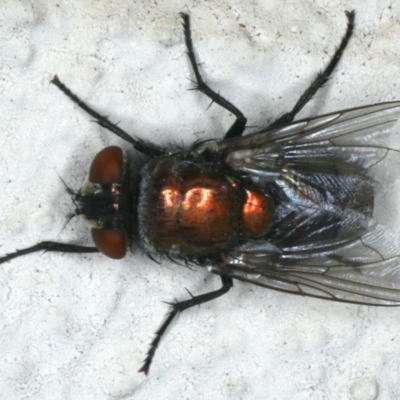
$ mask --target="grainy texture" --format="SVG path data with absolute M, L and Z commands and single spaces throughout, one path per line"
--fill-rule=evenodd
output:
M 281 6 L 269 1 L 161 1 L 149 6 L 147 1 L 61 1 L 57 2 L 8 0 L 3 4 L 0 20 L 0 113 L 1 117 L 0 174 L 0 253 L 48 239 L 89 243 L 89 235 L 78 218 L 63 229 L 67 214 L 74 209 L 57 173 L 74 189 L 80 186 L 94 155 L 106 145 L 122 143 L 94 124 L 49 82 L 55 73 L 77 94 L 131 133 L 161 143 L 178 142 L 189 143 L 195 139 L 223 135 L 233 118 L 214 104 L 208 111 L 209 100 L 200 94 L 188 90 L 192 74 L 185 53 L 179 11 L 191 12 L 194 44 L 206 81 L 244 112 L 252 126 L 261 127 L 289 109 L 314 76 L 329 59 L 344 32 L 346 23 L 345 10 L 356 9 L 356 30 L 346 54 L 326 88 L 301 112 L 301 117 L 400 98 L 399 5 L 375 1 L 288 1 Z M 148 378 L 137 372 L 148 346 L 168 307 L 161 301 L 186 298 L 185 286 L 194 294 L 208 291 L 220 283 L 204 271 L 193 271 L 165 262 L 158 266 L 138 253 L 118 262 L 95 255 L 34 254 L 0 266 L 0 399 L 140 399 L 144 398 L 233 399 L 393 399 L 398 393 L 400 338 L 400 309 L 368 308 L 294 297 L 239 283 L 223 298 L 185 313 L 171 328 L 160 346 Z M 398 231 L 398 182 L 391 179 L 377 197 L 376 216 Z

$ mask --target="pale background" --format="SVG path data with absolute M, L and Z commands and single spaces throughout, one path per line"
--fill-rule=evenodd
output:
M 44 0 L 1 1 L 0 12 L 0 255 L 45 239 L 90 244 L 89 234 L 78 218 L 63 229 L 67 214 L 74 209 L 58 175 L 74 188 L 80 187 L 93 156 L 107 144 L 128 146 L 99 127 L 48 82 L 55 74 L 96 109 L 107 115 L 127 131 L 160 144 L 189 143 L 198 138 L 221 137 L 234 119 L 215 104 L 209 108 L 209 99 L 189 89 L 192 72 L 187 61 L 178 11 L 191 12 L 196 53 L 208 83 L 243 111 L 252 126 L 263 127 L 291 107 L 316 74 L 329 60 L 346 29 L 345 10 L 356 9 L 356 30 L 346 54 L 326 88 L 301 112 L 302 117 L 400 98 L 400 3 L 385 1 L 272 1 L 268 0 L 200 1 L 69 0 L 52 1 Z M 148 377 L 138 373 L 147 348 L 169 307 L 163 301 L 187 298 L 186 288 L 196 295 L 219 287 L 219 279 L 200 270 L 191 270 L 166 262 L 159 266 L 138 253 L 116 263 L 98 255 L 37 254 L 0 265 L 0 399 L 19 399 L 348 399 L 363 400 L 400 398 L 400 309 L 371 308 L 296 297 L 240 283 L 228 294 L 218 300 L 185 312 L 171 327 L 160 346 Z M 380 220 L 399 231 L 398 204 L 389 181 L 377 201 L 376 213 Z

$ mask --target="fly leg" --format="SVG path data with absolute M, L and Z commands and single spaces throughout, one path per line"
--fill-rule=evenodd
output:
M 221 288 L 215 291 L 192 297 L 189 299 L 184 301 L 171 304 L 172 309 L 165 320 L 161 326 L 157 331 L 153 340 L 151 344 L 143 365 L 138 372 L 143 372 L 147 375 L 153 358 L 156 350 L 162 337 L 170 324 L 178 313 L 196 305 L 199 305 L 215 299 L 223 295 L 229 291 L 232 286 L 233 288 L 233 282 L 231 278 L 223 276 L 221 276 L 222 286 Z
M 194 51 L 191 35 L 189 14 L 184 13 L 180 13 L 183 20 L 183 24 L 186 48 L 187 48 L 187 52 L 195 77 L 195 89 L 201 92 L 211 99 L 211 100 L 230 112 L 235 115 L 236 119 L 223 138 L 229 138 L 243 135 L 246 126 L 247 120 L 243 113 L 232 104 L 213 90 L 204 82 L 199 70 Z
M 135 149 L 149 157 L 156 156 L 163 154 L 163 150 L 155 145 L 133 137 L 115 124 L 112 123 L 107 117 L 103 116 L 94 110 L 84 102 L 76 95 L 63 83 L 59 79 L 56 74 L 51 81 L 51 83 L 58 87 L 65 95 L 79 107 L 95 119 L 95 122 L 99 125 L 108 130 L 129 143 L 132 144 Z
M 310 86 L 301 96 L 291 111 L 284 114 L 268 127 L 273 127 L 293 121 L 295 117 L 300 111 L 312 98 L 315 94 L 327 81 L 339 62 L 346 48 L 353 33 L 354 27 L 355 12 L 353 11 L 346 11 L 346 15 L 348 19 L 347 29 L 339 47 L 337 49 L 328 65 L 324 71 L 320 72 Z
M 40 251 L 60 252 L 69 253 L 89 253 L 100 252 L 96 247 L 83 246 L 65 243 L 61 243 L 49 241 L 44 241 L 30 247 L 18 250 L 14 252 L 1 257 L 0 258 L 0 264 L 1 264 L 15 258 L 25 255 Z

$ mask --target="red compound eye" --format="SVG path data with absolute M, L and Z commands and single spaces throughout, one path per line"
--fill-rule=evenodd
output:
M 92 229 L 91 231 L 93 240 L 95 244 L 99 251 L 108 257 L 114 259 L 122 259 L 126 254 L 127 247 L 124 236 L 121 231 L 116 230 L 102 229 Z
M 92 162 L 89 173 L 89 178 L 90 182 L 94 183 L 103 184 L 108 184 L 117 183 L 121 179 L 123 171 L 123 152 L 119 147 L 115 146 L 112 146 L 105 148 L 96 155 Z

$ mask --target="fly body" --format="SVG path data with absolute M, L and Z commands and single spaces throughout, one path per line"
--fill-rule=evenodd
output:
M 161 255 L 177 261 L 206 267 L 221 278 L 221 289 L 171 304 L 171 310 L 152 341 L 141 371 L 147 374 L 159 343 L 167 328 L 178 313 L 193 306 L 213 300 L 229 291 L 235 279 L 290 293 L 338 301 L 372 305 L 400 305 L 400 270 L 398 250 L 391 247 L 391 233 L 374 221 L 373 212 L 375 185 L 371 169 L 397 150 L 388 147 L 389 129 L 400 117 L 400 102 L 385 103 L 346 110 L 294 122 L 296 115 L 327 80 L 339 61 L 348 43 L 354 28 L 354 12 L 346 12 L 348 22 L 346 33 L 327 67 L 317 77 L 291 110 L 263 130 L 243 136 L 247 120 L 241 111 L 207 85 L 202 79 L 193 49 L 188 14 L 181 14 L 187 52 L 194 74 L 195 88 L 235 116 L 235 120 L 223 138 L 197 142 L 188 148 L 172 151 L 130 135 L 88 106 L 55 76 L 51 82 L 103 127 L 132 145 L 131 153 L 116 146 L 106 147 L 94 157 L 88 176 L 81 189 L 76 192 L 71 191 L 77 214 L 82 215 L 91 232 L 95 247 L 46 241 L 1 257 L 0 263 L 40 250 L 83 253 L 98 252 L 115 259 L 124 258 L 131 244 L 136 244 L 151 258 Z

